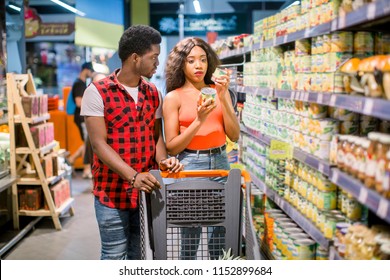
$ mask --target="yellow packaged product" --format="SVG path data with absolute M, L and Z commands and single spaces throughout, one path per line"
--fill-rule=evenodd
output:
M 373 56 L 374 52 L 374 36 L 372 32 L 368 32 L 360 31 L 354 34 L 354 54 L 359 57 Z
M 293 259 L 300 260 L 314 260 L 315 258 L 315 253 L 316 243 L 314 240 L 310 239 L 299 239 L 293 241 L 294 247 L 293 254 Z
M 336 209 L 337 203 L 337 198 L 336 191 L 330 191 L 318 190 L 317 207 L 321 210 L 331 210 Z
M 354 52 L 353 51 L 353 34 L 352 32 L 344 31 L 338 31 L 331 33 L 331 52 L 350 53 Z

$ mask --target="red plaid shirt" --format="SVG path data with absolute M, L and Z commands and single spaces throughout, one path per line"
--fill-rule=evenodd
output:
M 159 104 L 158 92 L 155 86 L 141 79 L 139 86 L 138 101 L 137 105 L 132 98 L 118 81 L 116 76 L 117 72 L 115 72 L 108 77 L 94 83 L 100 94 L 103 100 L 104 106 L 104 116 L 107 132 L 107 142 L 112 148 L 130 166 L 138 172 L 144 172 L 157 167 L 155 160 L 155 143 L 154 134 L 155 112 Z M 114 172 L 94 155 L 93 169 L 94 177 L 94 195 L 98 197 L 101 203 L 111 208 L 124 209 L 134 208 L 138 207 L 138 190 L 130 187 L 130 183 L 122 178 Z

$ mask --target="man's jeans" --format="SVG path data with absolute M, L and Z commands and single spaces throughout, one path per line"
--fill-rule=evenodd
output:
M 101 240 L 101 260 L 123 260 L 127 259 L 138 260 L 140 259 L 140 230 L 139 209 L 121 210 L 107 207 L 100 203 L 98 199 L 95 196 L 95 212 L 99 228 Z

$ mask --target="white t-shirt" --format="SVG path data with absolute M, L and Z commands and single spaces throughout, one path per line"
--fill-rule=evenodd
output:
M 87 88 L 84 93 L 82 100 L 80 116 L 93 116 L 104 117 L 104 104 L 101 96 L 94 84 L 91 83 Z M 138 87 L 130 87 L 124 86 L 124 87 L 134 100 L 136 104 L 138 100 Z M 159 119 L 162 118 L 162 96 L 160 91 L 158 91 L 159 99 L 160 102 L 155 114 L 155 119 Z

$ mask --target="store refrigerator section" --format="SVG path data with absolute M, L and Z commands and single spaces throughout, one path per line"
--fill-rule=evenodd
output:
M 238 92 L 245 94 L 245 102 L 239 115 L 241 126 L 240 160 L 251 174 L 253 185 L 250 194 L 252 220 L 249 225 L 259 237 L 252 240 L 264 256 L 275 259 L 390 259 L 390 253 L 390 45 L 390 35 L 385 26 L 389 22 L 390 2 L 381 0 L 370 3 L 338 1 L 303 1 L 276 14 L 255 23 L 254 34 L 243 38 L 243 47 L 225 50 L 220 42 L 214 45 L 222 59 L 239 59 L 250 56 L 242 66 L 243 84 L 236 87 Z

